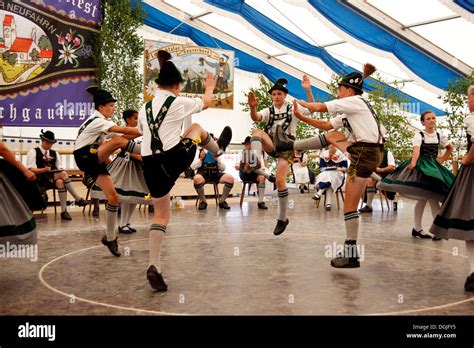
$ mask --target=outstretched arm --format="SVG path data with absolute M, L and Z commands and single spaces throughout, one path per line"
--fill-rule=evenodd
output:
M 252 93 L 254 92 L 249 92 L 248 97 L 248 103 L 250 110 L 251 119 L 256 122 L 263 120 L 261 114 L 257 112 L 257 106 L 259 103 L 258 99 L 256 99 L 254 94 Z
M 420 147 L 418 146 L 414 146 L 414 149 L 411 162 L 407 167 L 407 168 L 411 170 L 415 168 L 420 155 Z
M 17 168 L 25 175 L 26 179 L 30 181 L 34 181 L 36 179 L 36 175 L 31 171 L 26 168 L 21 162 L 17 161 L 15 156 L 13 152 L 5 145 L 1 142 L 0 143 L 0 156 L 2 156 L 5 160 L 13 165 Z
M 438 163 L 442 164 L 443 163 L 449 158 L 453 151 L 453 146 L 450 144 L 449 143 L 446 147 L 446 150 L 443 156 L 437 158 Z
M 309 77 L 305 74 L 304 76 L 303 74 L 302 86 L 305 91 L 308 101 L 309 102 L 315 102 L 314 97 L 311 90 L 311 83 Z
M 323 103 L 315 102 L 306 102 L 302 100 L 298 100 L 298 103 L 302 106 L 308 109 L 309 111 L 314 112 L 328 112 L 327 106 Z
M 295 115 L 298 119 L 319 129 L 327 131 L 333 129 L 333 127 L 331 123 L 327 121 L 323 120 L 319 120 L 310 118 L 305 116 L 300 113 L 298 108 L 298 104 L 296 100 L 293 100 L 293 110 Z
M 217 79 L 215 75 L 211 73 L 207 73 L 207 76 L 205 82 L 205 92 L 203 98 L 203 110 L 208 108 L 211 104 L 212 100 L 212 94 L 214 90 L 216 85 Z

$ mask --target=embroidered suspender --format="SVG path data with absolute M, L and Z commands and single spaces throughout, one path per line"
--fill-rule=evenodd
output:
M 161 139 L 159 138 L 158 131 L 171 105 L 176 98 L 175 96 L 168 96 L 161 108 L 156 118 L 153 118 L 152 101 L 150 101 L 146 104 L 146 108 L 147 122 L 152 136 L 151 143 L 151 149 L 153 153 L 160 150 L 160 153 L 163 153 L 163 145 Z
M 280 120 L 285 119 L 284 123 L 282 125 L 283 131 L 284 129 L 285 133 L 291 123 L 292 119 L 291 110 L 292 112 L 292 105 L 288 103 L 286 112 L 278 114 L 275 113 L 275 109 L 273 105 L 269 108 L 270 113 L 268 125 L 265 128 L 265 132 L 268 134 L 271 130 L 274 124 L 275 120 Z

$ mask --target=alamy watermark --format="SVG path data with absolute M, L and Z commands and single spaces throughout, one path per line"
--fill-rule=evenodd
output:
M 334 243 L 325 245 L 325 258 L 335 258 L 341 256 L 352 258 L 359 258 L 359 262 L 363 262 L 365 258 L 365 248 L 363 244 L 352 244 L 354 245 L 346 244 L 337 244 L 336 242 L 332 242 Z
M 37 244 L 17 244 L 11 243 L 7 241 L 5 244 L 0 244 L 0 258 L 26 258 L 31 260 L 29 261 L 36 262 L 38 259 L 38 248 Z

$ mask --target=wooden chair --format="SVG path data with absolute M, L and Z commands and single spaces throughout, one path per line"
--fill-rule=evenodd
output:
M 55 216 L 57 215 L 57 208 L 56 206 L 57 202 L 56 197 L 56 188 L 48 188 L 40 187 L 41 194 L 44 196 L 47 195 L 47 191 L 50 190 L 54 191 L 53 192 L 53 204 Z M 45 214 L 44 213 L 44 208 L 41 212 L 41 215 Z
M 240 200 L 240 206 L 242 206 L 245 194 L 245 192 L 246 186 L 249 192 L 252 185 L 253 184 L 257 184 L 258 186 L 258 182 L 256 181 L 243 181 L 242 184 L 242 188 Z
M 382 213 L 384 210 L 384 203 L 383 205 L 384 199 L 387 206 L 387 210 L 390 211 L 390 206 L 388 198 L 386 192 L 382 190 L 376 189 L 377 192 L 375 194 L 379 193 L 379 197 L 381 206 Z M 364 198 L 367 193 L 367 185 L 364 193 L 361 198 L 360 208 L 362 208 L 364 203 Z
M 339 195 L 341 195 L 341 198 L 344 203 L 345 197 L 344 199 L 344 194 L 342 190 L 342 187 L 340 187 L 335 191 L 336 197 L 336 199 L 338 210 L 340 209 Z M 326 190 L 324 193 L 324 206 L 326 206 Z M 316 203 L 317 208 L 319 208 L 320 202 L 320 200 L 319 199 Z
M 217 207 L 219 203 L 219 195 L 220 197 L 219 191 L 219 187 L 218 189 L 219 182 L 206 182 L 205 185 L 208 184 L 212 184 L 213 186 L 214 192 L 214 196 Z M 200 201 L 199 196 L 197 196 L 195 204 L 195 207 L 197 207 Z

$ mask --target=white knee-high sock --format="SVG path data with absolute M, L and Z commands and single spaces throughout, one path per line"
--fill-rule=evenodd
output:
M 375 188 L 373 187 L 367 187 L 367 200 L 366 205 L 370 207 L 372 207 L 373 200 L 375 196 Z
M 265 183 L 259 183 L 257 187 L 258 195 L 258 203 L 263 202 L 264 198 L 265 188 Z
M 106 205 L 106 235 L 107 241 L 112 241 L 116 239 L 116 229 L 115 231 L 117 219 L 118 206 L 112 205 L 108 203 Z
M 467 255 L 469 259 L 470 265 L 471 273 L 474 273 L 474 240 L 469 240 L 471 241 L 466 241 L 466 247 Z
M 58 188 L 58 192 L 61 208 L 61 212 L 65 212 L 67 209 L 67 192 L 66 188 L 60 188 L 59 190 Z
M 415 206 L 414 213 L 414 223 L 415 223 L 414 228 L 417 232 L 422 230 L 422 220 L 423 214 L 427 201 L 428 200 L 418 200 Z
M 65 180 L 64 183 L 65 187 L 69 193 L 73 196 L 76 201 L 80 199 L 80 197 L 75 190 L 72 184 L 71 180 Z
M 161 273 L 161 250 L 166 231 L 166 226 L 158 224 L 152 224 L 150 228 L 149 241 L 149 265 L 154 265 L 159 273 Z
M 278 207 L 279 213 L 279 220 L 286 221 L 286 214 L 288 203 L 288 198 L 289 194 L 288 189 L 283 189 L 285 190 L 278 190 L 278 197 L 279 203 Z
M 357 240 L 358 236 L 359 224 L 359 215 L 357 211 L 352 211 L 354 212 L 348 212 L 344 214 L 346 237 L 347 240 Z

